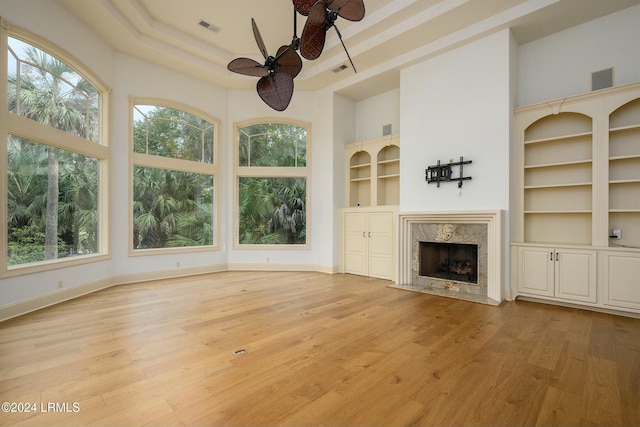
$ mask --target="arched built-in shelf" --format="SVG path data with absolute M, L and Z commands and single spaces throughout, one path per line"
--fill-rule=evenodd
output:
M 593 130 L 592 118 L 584 114 L 572 113 L 559 113 L 541 118 L 526 128 L 524 132 L 524 156 L 523 217 L 526 242 L 564 243 L 568 241 L 574 244 L 591 244 Z
M 622 229 L 622 239 L 612 243 L 640 247 L 640 99 L 636 99 L 623 105 L 610 114 L 609 121 L 609 229 Z

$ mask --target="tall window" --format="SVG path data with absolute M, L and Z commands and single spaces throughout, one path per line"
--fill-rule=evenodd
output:
M 237 137 L 236 164 L 237 190 L 237 244 L 242 247 L 244 245 L 286 245 L 303 246 L 307 245 L 307 197 L 308 175 L 307 162 L 308 126 L 291 123 L 262 123 L 243 123 L 236 128 Z
M 106 88 L 88 71 L 59 49 L 22 32 L 9 35 L 3 29 L 2 40 L 7 40 L 6 107 L 0 110 L 0 120 L 6 143 L 2 145 L 0 158 L 5 165 L 6 173 L 2 180 L 2 194 L 6 194 L 6 215 L 2 237 L 6 242 L 7 253 L 2 256 L 2 272 L 8 273 L 59 267 L 59 262 L 85 262 L 107 253 L 107 192 L 102 190 L 108 177 L 106 164 L 110 155 L 102 134 L 104 123 Z
M 215 221 L 215 183 L 217 172 L 215 151 L 217 126 L 213 119 L 205 118 L 203 114 L 163 105 L 157 102 L 145 102 L 139 100 L 132 104 L 133 116 L 133 221 L 132 244 L 134 252 L 149 249 L 200 247 L 214 248 L 216 244 Z

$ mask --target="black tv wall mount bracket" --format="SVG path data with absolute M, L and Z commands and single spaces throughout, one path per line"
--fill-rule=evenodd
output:
M 451 162 L 443 164 L 438 160 L 437 164 L 428 167 L 425 171 L 425 179 L 428 184 L 436 183 L 439 188 L 441 182 L 458 182 L 458 188 L 461 188 L 464 180 L 471 180 L 471 177 L 465 177 L 463 173 L 465 164 L 471 164 L 472 160 L 464 160 L 461 155 L 459 162 Z M 455 167 L 459 167 L 459 172 L 457 177 L 453 177 L 452 169 Z

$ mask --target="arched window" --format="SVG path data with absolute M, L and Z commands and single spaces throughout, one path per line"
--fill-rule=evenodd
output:
M 135 99 L 132 103 L 133 125 L 133 171 L 132 188 L 133 200 L 132 249 L 134 254 L 149 249 L 183 250 L 187 248 L 216 248 L 216 184 L 218 172 L 216 151 L 218 126 L 217 121 L 198 111 L 187 111 L 188 107 L 170 104 L 164 101 Z
M 8 30 L 3 27 L 2 38 L 7 42 L 7 67 L 4 71 L 7 84 L 7 102 L 0 110 L 0 120 L 6 144 L 2 144 L 0 158 L 6 166 L 6 174 L 1 182 L 6 205 L 2 238 L 7 244 L 7 253 L 2 256 L 2 271 L 6 276 L 61 267 L 59 263 L 79 263 L 106 257 L 108 249 L 108 197 L 105 184 L 109 180 L 107 164 L 111 154 L 104 137 L 106 117 L 107 89 L 93 74 L 61 49 L 31 34 L 8 26 Z
M 271 122 L 246 122 L 236 126 L 236 172 L 237 228 L 236 247 L 249 247 L 253 245 L 278 245 L 291 245 L 305 248 L 308 244 L 307 232 L 308 178 L 308 140 L 309 126 L 301 123 Z

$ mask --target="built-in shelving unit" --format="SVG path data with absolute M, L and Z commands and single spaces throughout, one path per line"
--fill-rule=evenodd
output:
M 609 229 L 622 229 L 622 237 L 618 243 L 622 245 L 640 246 L 640 98 L 624 105 L 612 112 L 609 118 Z
M 400 153 L 399 136 L 396 134 L 370 140 L 348 144 L 345 148 L 348 181 L 347 183 L 346 208 L 341 209 L 340 224 L 340 272 L 355 274 L 391 280 L 396 276 L 396 237 L 397 211 L 399 203 Z
M 400 154 L 398 145 L 387 145 L 378 152 L 377 161 L 377 199 L 378 205 L 398 205 L 399 203 Z
M 382 206 L 399 204 L 400 151 L 399 144 L 399 136 L 396 134 L 361 142 L 353 143 L 346 146 L 346 151 L 348 170 L 347 175 L 349 179 L 348 185 L 347 204 L 350 207 Z
M 369 206 L 371 203 L 371 155 L 365 151 L 358 151 L 352 155 L 349 161 L 349 190 L 350 206 Z
M 512 246 L 512 290 L 515 296 L 550 300 L 604 309 L 640 313 L 640 191 L 640 83 L 635 83 L 516 109 L 515 178 L 513 196 L 514 228 Z M 621 238 L 612 238 L 614 228 L 621 230 Z
M 592 161 L 592 121 L 588 116 L 574 113 L 562 113 L 540 119 L 525 130 L 524 137 L 524 201 L 525 242 L 533 242 L 591 244 Z

